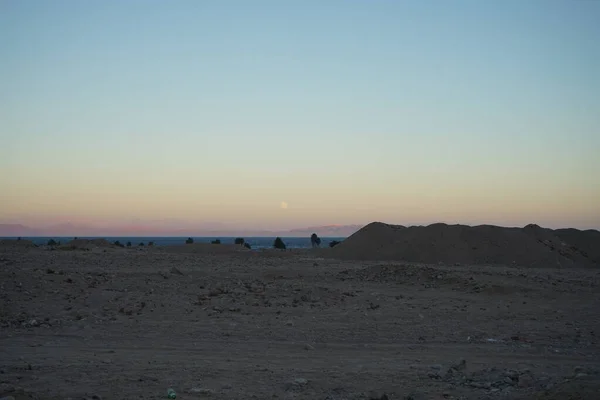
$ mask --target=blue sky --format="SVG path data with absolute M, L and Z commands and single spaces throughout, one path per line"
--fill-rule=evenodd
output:
M 600 227 L 600 1 L 144 1 L 23 1 L 0 1 L 0 184 L 3 194 L 0 222 L 62 220 L 111 222 L 166 219 L 226 223 L 236 227 L 280 228 L 333 223 L 365 223 L 375 220 L 406 224 L 438 221 L 522 225 L 532 222 L 547 226 Z

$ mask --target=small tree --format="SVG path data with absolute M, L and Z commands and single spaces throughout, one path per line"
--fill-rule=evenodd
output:
M 235 244 L 240 245 L 244 245 L 245 241 L 244 238 L 236 238 L 234 242 Z
M 144 246 L 144 243 L 142 242 L 140 242 L 138 246 Z
M 273 246 L 277 249 L 286 249 L 286 246 L 282 239 L 279 237 L 277 237 L 274 242 Z
M 184 242 L 187 244 L 193 244 L 194 242 L 194 240 L 190 237 Z
M 212 241 L 211 240 L 211 244 L 221 244 L 221 240 L 220 239 L 216 239 Z
M 248 243 L 246 242 L 242 245 L 248 249 L 251 249 L 251 245 Z
M 152 241 L 151 240 L 148 244 L 148 246 L 154 246 L 154 242 Z
M 50 239 L 47 244 L 49 246 L 56 246 L 57 244 L 57 243 L 54 239 Z
M 311 244 L 313 248 L 318 247 L 320 247 L 321 241 L 322 240 L 318 237 L 316 233 L 313 233 L 311 236 Z
M 342 242 L 334 240 L 329 243 L 329 247 L 332 248 L 341 243 Z
M 132 245 L 131 241 L 128 241 L 126 245 L 127 247 L 131 247 Z
M 121 241 L 116 240 L 113 244 L 116 246 L 120 247 L 124 247 L 124 245 L 119 242 Z

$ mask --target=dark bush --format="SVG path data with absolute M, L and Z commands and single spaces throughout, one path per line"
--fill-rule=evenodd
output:
M 148 244 L 148 246 L 154 246 L 154 242 L 152 241 L 151 240 Z
M 144 246 L 144 243 L 142 242 L 140 242 L 138 246 Z
M 124 247 L 124 245 L 120 243 L 121 242 L 117 240 L 117 242 L 116 240 L 113 244 L 116 246 L 120 247 Z
M 313 248 L 316 247 L 320 247 L 321 241 L 321 239 L 316 235 L 318 234 L 314 233 L 311 236 L 311 244 Z
M 49 246 L 55 246 L 59 244 L 54 240 L 54 239 L 50 239 L 47 244 Z
M 329 244 L 329 247 L 332 248 L 341 243 L 342 242 L 338 241 L 334 240 L 335 241 L 331 241 Z
M 234 242 L 235 244 L 240 245 L 244 245 L 245 241 L 245 239 L 243 238 L 236 238 Z
M 274 242 L 273 246 L 277 249 L 286 249 L 286 246 L 282 239 L 279 237 L 277 237 Z
M 126 245 L 127 247 L 131 247 L 132 245 L 132 244 L 129 240 Z
M 190 237 L 184 242 L 187 244 L 193 244 L 194 242 L 194 240 Z
M 221 240 L 220 239 L 216 239 L 212 241 L 211 244 L 221 244 Z
M 251 249 L 251 245 L 248 243 L 246 242 L 242 245 L 248 249 Z

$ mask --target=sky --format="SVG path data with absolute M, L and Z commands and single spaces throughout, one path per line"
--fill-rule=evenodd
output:
M 548 227 L 600 228 L 600 1 L 585 0 L 456 0 L 200 1 L 113 0 L 95 1 L 0 0 L 0 222 L 40 225 L 62 222 L 105 224 L 158 223 L 166 225 L 187 224 L 238 228 L 279 229 L 326 224 L 365 224 L 374 220 L 407 225 L 437 222 L 521 226 L 531 222 Z

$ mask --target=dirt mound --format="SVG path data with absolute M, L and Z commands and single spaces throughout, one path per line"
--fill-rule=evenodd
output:
M 597 264 L 600 264 L 600 231 L 596 230 L 580 230 L 570 228 L 572 229 L 560 229 L 554 230 L 554 234 L 566 243 L 576 248 L 591 260 Z
M 241 245 L 231 244 L 222 244 L 200 243 L 192 243 L 194 244 L 189 244 L 166 246 L 164 247 L 164 251 L 171 253 L 183 253 L 206 254 L 227 254 L 239 252 L 241 253 L 250 252 L 250 250 Z
M 588 266 L 595 263 L 578 249 L 565 243 L 550 230 L 534 225 L 529 225 L 524 228 L 510 228 L 486 225 L 475 226 L 438 224 L 408 227 L 394 226 L 374 221 L 330 250 L 335 258 L 365 260 L 387 260 L 429 263 L 496 264 L 542 267 L 546 266 L 569 267 L 577 265 Z
M 0 248 L 11 248 L 15 249 L 26 248 L 33 248 L 38 246 L 32 242 L 33 241 L 22 239 L 3 239 L 1 240 L 0 241 Z
M 95 248 L 105 248 L 116 247 L 105 239 L 75 239 L 70 241 L 65 244 L 58 247 L 59 249 L 66 250 L 89 250 Z

